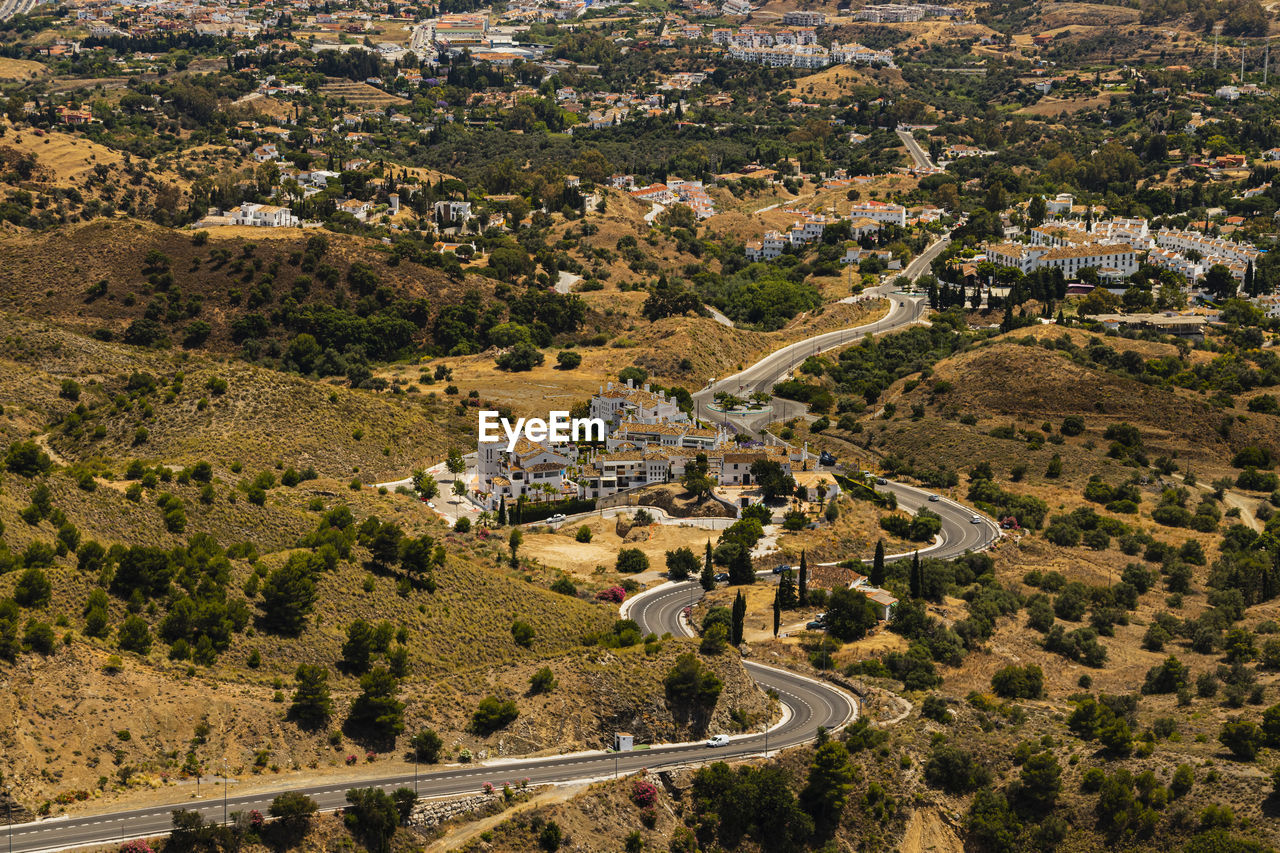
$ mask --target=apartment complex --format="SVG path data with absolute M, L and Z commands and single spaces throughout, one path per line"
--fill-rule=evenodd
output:
M 1137 253 L 1129 244 L 1091 241 L 1073 245 L 1050 246 L 1009 243 L 988 246 L 986 250 L 987 259 L 998 266 L 1012 267 L 1026 274 L 1042 268 L 1060 269 L 1066 278 L 1076 278 L 1085 267 L 1095 269 L 1102 279 L 1116 280 L 1132 274 L 1138 267 Z
M 856 239 L 877 232 L 884 224 L 906 225 L 906 208 L 898 204 L 874 201 L 856 203 L 848 217 L 829 216 L 808 211 L 793 211 L 800 217 L 785 233 L 772 230 L 765 233 L 760 241 L 747 241 L 744 247 L 746 257 L 753 262 L 777 258 L 788 246 L 796 247 L 816 242 L 821 239 L 824 229 L 828 226 L 848 221 L 852 236 Z

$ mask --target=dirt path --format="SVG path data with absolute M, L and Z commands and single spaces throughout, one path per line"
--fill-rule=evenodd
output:
M 48 455 L 51 460 L 56 464 L 64 467 L 71 464 L 51 447 L 48 440 L 48 433 L 35 436 L 34 441 L 39 448 Z
M 484 832 L 510 819 L 518 813 L 539 807 L 568 801 L 588 787 L 589 783 L 559 786 L 536 794 L 527 801 L 511 808 L 460 827 L 451 827 L 448 833 L 425 848 L 428 853 L 442 853 L 446 851 L 459 849 Z
M 1257 533 L 1261 533 L 1264 528 L 1263 523 L 1257 518 L 1255 512 L 1260 500 L 1237 491 L 1228 489 L 1224 491 L 1223 503 L 1229 508 L 1237 508 L 1240 512 L 1240 519 L 1244 524 Z M 1214 492 L 1214 487 L 1197 481 L 1196 487 L 1201 491 L 1208 493 Z M 1173 478 L 1185 484 L 1185 478 L 1180 474 L 1172 474 Z

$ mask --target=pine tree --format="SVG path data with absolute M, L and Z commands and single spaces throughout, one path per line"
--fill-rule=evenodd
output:
M 885 552 L 883 539 L 878 539 L 873 559 L 871 572 L 869 580 L 872 586 L 881 587 L 885 581 Z
M 706 545 L 706 552 L 704 566 L 700 575 L 699 580 L 701 587 L 706 591 L 711 591 L 715 586 L 714 572 L 712 556 L 712 550 L 709 539 Z
M 775 638 L 779 636 L 781 616 L 781 607 L 779 597 L 779 593 L 775 593 L 775 597 L 773 603 L 773 634 Z
M 913 556 L 909 579 L 910 595 L 911 599 L 917 599 L 921 598 L 922 592 L 922 577 L 918 550 L 912 554 Z
M 746 609 L 746 601 L 741 591 L 739 591 L 734 600 L 732 608 L 731 636 L 730 640 L 732 645 L 740 645 L 743 641 L 743 637 Z
M 800 606 L 807 606 L 808 602 L 808 574 L 806 552 L 802 549 L 799 572 L 798 602 Z

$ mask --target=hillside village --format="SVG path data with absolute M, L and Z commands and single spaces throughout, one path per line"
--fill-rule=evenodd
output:
M 11 853 L 308 853 L 312 851 L 545 853 L 1075 853 L 1275 853 L 1280 844 L 1280 86 L 1269 58 L 1280 10 L 1258 0 L 1144 0 L 1140 4 L 539 0 L 396 4 L 0 0 L 0 788 Z

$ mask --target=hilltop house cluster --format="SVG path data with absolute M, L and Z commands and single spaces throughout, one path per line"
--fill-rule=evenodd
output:
M 962 19 L 966 16 L 962 8 L 930 4 L 913 4 L 885 3 L 883 4 L 867 5 L 855 13 L 855 19 L 879 23 L 903 23 L 916 22 L 929 18 L 941 18 Z
M 1143 257 L 1152 265 L 1179 273 L 1193 285 L 1214 265 L 1226 266 L 1237 280 L 1244 280 L 1248 265 L 1256 262 L 1261 252 L 1250 244 L 1205 235 L 1199 231 L 1162 228 L 1153 232 L 1144 218 L 1116 218 L 1093 220 L 1094 208 L 1078 205 L 1070 194 L 1060 194 L 1052 199 L 1046 199 L 1046 214 L 1054 219 L 1028 230 L 1029 242 L 1007 242 L 986 246 L 985 259 L 999 266 L 1015 268 L 1026 274 L 1042 268 L 1060 269 L 1066 278 L 1076 278 L 1083 269 L 1092 268 L 1104 284 L 1113 284 L 1134 273 Z
M 503 439 L 478 444 L 477 480 L 474 495 L 488 510 L 517 500 L 550 501 L 572 498 L 599 499 L 642 486 L 677 481 L 699 454 L 706 454 L 710 476 L 724 486 L 751 486 L 751 463 L 763 458 L 777 461 L 785 473 L 796 478 L 817 500 L 819 488 L 827 498 L 839 491 L 835 484 L 817 476 L 815 460 L 807 451 L 772 446 L 740 450 L 726 429 L 699 425 L 666 393 L 629 382 L 605 384 L 590 400 L 590 417 L 602 420 L 607 430 L 603 448 L 583 452 L 573 443 L 534 442 L 523 437 L 509 453 Z
M 711 41 L 726 48 L 730 57 L 744 61 L 778 67 L 822 68 L 832 64 L 850 64 L 894 66 L 891 52 L 874 50 L 856 43 L 844 44 L 835 41 L 829 49 L 818 43 L 816 26 L 803 26 L 769 29 L 744 26 L 737 29 L 727 28 L 714 28 L 709 35 Z M 691 30 L 684 33 L 687 37 L 701 37 L 700 29 L 695 35 Z
M 715 203 L 701 180 L 692 180 L 670 179 L 664 183 L 658 183 L 636 188 L 634 178 L 629 175 L 616 175 L 610 180 L 614 188 L 625 189 L 632 198 L 664 206 L 678 203 L 688 206 L 698 219 L 706 219 L 716 214 Z
M 816 242 L 821 239 L 825 228 L 848 221 L 852 238 L 856 239 L 877 233 L 884 224 L 905 227 L 907 220 L 906 208 L 896 203 L 869 200 L 856 203 L 847 217 L 833 216 L 802 210 L 790 211 L 799 217 L 785 233 L 770 229 L 760 241 L 748 241 L 745 245 L 745 255 L 752 262 L 770 260 L 780 256 L 787 247 L 797 247 Z M 849 263 L 857 259 L 846 257 L 845 262 Z

